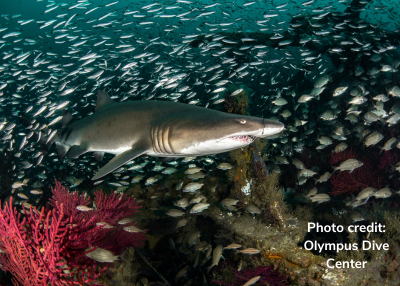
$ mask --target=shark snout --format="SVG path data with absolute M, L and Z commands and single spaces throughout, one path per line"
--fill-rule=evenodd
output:
M 263 136 L 261 137 L 265 137 L 275 135 L 279 133 L 285 129 L 285 125 L 279 121 L 265 120 L 264 123 Z
M 278 126 L 274 127 L 277 129 L 277 133 L 279 133 L 285 129 L 285 125 L 282 123 L 281 122 L 277 122 L 278 124 Z

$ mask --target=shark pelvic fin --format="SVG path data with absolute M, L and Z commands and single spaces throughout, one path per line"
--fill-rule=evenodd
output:
M 98 92 L 96 106 L 95 111 L 98 111 L 105 106 L 109 105 L 110 104 L 114 103 L 114 99 L 113 101 L 108 94 L 104 91 L 103 90 L 99 90 Z
M 103 159 L 105 152 L 104 152 L 97 151 L 93 153 L 94 157 L 97 161 L 101 161 Z
M 64 157 L 69 150 L 69 146 L 67 146 L 61 143 L 57 142 L 56 141 L 57 150 L 59 159 L 65 158 Z M 48 143 L 49 147 L 50 147 L 53 142 L 51 141 Z
M 89 146 L 87 143 L 83 143 L 79 145 L 75 145 L 70 148 L 67 154 L 67 157 L 70 158 L 76 158 L 85 153 L 89 150 Z
M 98 171 L 92 179 L 92 180 L 96 180 L 108 174 L 121 166 L 127 162 L 135 158 L 144 154 L 147 150 L 148 149 L 141 146 L 135 146 L 135 147 L 120 154 L 116 156 Z

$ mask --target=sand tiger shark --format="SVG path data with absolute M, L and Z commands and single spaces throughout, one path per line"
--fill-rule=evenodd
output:
M 222 153 L 249 145 L 257 138 L 265 138 L 279 133 L 284 129 L 284 125 L 278 121 L 248 116 L 232 114 L 192 105 L 167 101 L 138 101 L 114 102 L 106 92 L 98 91 L 97 101 L 95 111 L 91 116 L 73 122 L 71 114 L 65 114 L 63 118 L 63 126 L 48 144 L 56 143 L 59 157 L 75 158 L 87 152 L 93 152 L 96 159 L 101 160 L 105 152 L 117 155 L 98 171 L 91 180 L 96 180 L 108 174 L 136 157 L 143 155 L 158 157 L 182 157 L 201 156 Z

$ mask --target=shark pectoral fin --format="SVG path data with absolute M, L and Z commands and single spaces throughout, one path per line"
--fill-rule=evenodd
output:
M 103 167 L 98 171 L 92 179 L 92 180 L 96 180 L 104 176 L 113 171 L 127 162 L 135 158 L 144 154 L 147 150 L 147 148 L 137 146 L 137 147 L 133 148 L 122 153 L 116 156 Z
M 105 152 L 100 152 L 98 151 L 93 153 L 94 157 L 97 161 L 101 161 L 103 159 Z
M 75 145 L 70 148 L 67 154 L 67 157 L 70 158 L 77 158 L 81 155 L 89 151 L 89 146 L 87 143 L 83 143 L 79 145 Z

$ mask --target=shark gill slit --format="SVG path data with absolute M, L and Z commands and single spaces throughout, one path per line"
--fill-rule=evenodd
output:
M 156 126 L 152 128 L 153 145 L 153 148 L 155 152 L 159 152 L 158 139 L 157 135 L 158 131 L 158 127 Z
M 155 150 L 154 135 L 154 129 L 152 126 L 150 129 L 150 136 L 151 144 L 153 148 L 153 150 Z
M 163 134 L 164 129 L 161 125 L 158 130 L 158 137 L 160 138 L 158 138 L 160 149 L 161 152 L 165 154 L 166 152 L 165 147 L 164 149 Z
M 163 142 L 164 148 L 166 152 L 166 153 L 171 154 L 172 154 L 172 152 L 171 148 L 169 144 L 169 134 L 170 128 L 171 127 L 167 126 L 165 131 L 163 135 L 164 135 L 163 138 Z
M 156 145 L 156 149 L 158 153 L 162 153 L 162 151 L 161 146 L 162 142 L 160 142 L 159 134 L 160 132 L 158 124 L 155 131 Z
M 161 148 L 162 142 L 159 140 L 163 138 L 160 138 L 160 130 L 159 126 L 157 126 L 155 134 L 157 147 L 157 151 L 158 153 L 162 153 L 162 146 Z
M 265 128 L 266 128 L 265 124 L 265 120 L 263 117 L 262 122 L 263 127 L 262 134 L 263 136 L 264 134 Z M 254 141 L 254 140 L 253 139 L 253 141 Z

